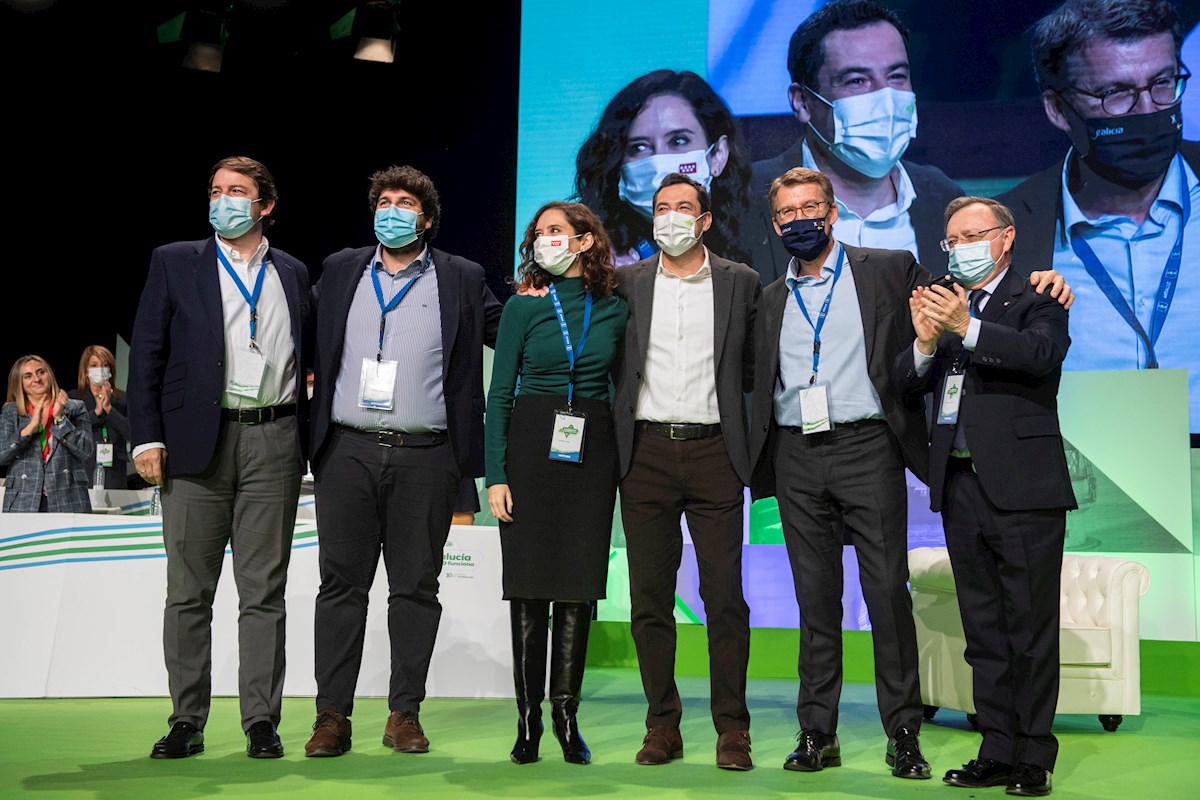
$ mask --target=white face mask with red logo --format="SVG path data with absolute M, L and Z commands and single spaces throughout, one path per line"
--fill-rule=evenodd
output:
M 683 174 L 703 185 L 709 191 L 712 178 L 707 156 L 714 149 L 713 145 L 704 150 L 695 150 L 682 153 L 670 153 L 654 155 L 626 163 L 622 167 L 618 188 L 620 198 L 634 207 L 648 218 L 653 218 L 653 198 L 663 179 L 673 173 Z
M 579 238 L 583 235 L 569 236 L 565 234 L 538 236 L 533 242 L 533 255 L 535 263 L 544 270 L 555 276 L 560 276 L 568 270 L 579 253 L 569 250 L 569 239 L 574 238 Z

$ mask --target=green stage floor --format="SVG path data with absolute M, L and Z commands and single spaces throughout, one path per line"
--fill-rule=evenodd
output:
M 589 668 L 585 684 L 580 727 L 595 756 L 591 766 L 566 765 L 550 732 L 544 737 L 542 762 L 518 767 L 507 760 L 515 725 L 515 708 L 510 700 L 432 699 L 422 708 L 422 721 L 433 748 L 427 755 L 396 754 L 380 744 L 387 710 L 384 699 L 361 699 L 355 711 L 354 751 L 337 759 L 308 759 L 302 755 L 314 716 L 311 698 L 286 698 L 281 732 L 287 755 L 278 761 L 246 758 L 235 698 L 216 698 L 206 732 L 206 753 L 188 759 L 164 762 L 147 758 L 152 743 L 165 732 L 170 703 L 164 698 L 2 700 L 0 704 L 0 798 L 127 800 L 181 800 L 204 797 L 356 800 L 360 798 L 588 798 L 777 798 L 799 793 L 816 798 L 1004 798 L 1003 788 L 974 791 L 944 786 L 939 775 L 974 756 L 979 740 L 960 712 L 943 711 L 923 728 L 923 750 L 934 766 L 935 780 L 908 781 L 891 778 L 883 762 L 884 740 L 875 709 L 873 686 L 847 683 L 843 695 L 840 730 L 844 766 L 809 775 L 782 770 L 796 733 L 793 680 L 750 679 L 749 688 L 755 769 L 747 773 L 726 772 L 713 766 L 715 738 L 708 715 L 706 678 L 683 677 L 685 758 L 660 768 L 633 764 L 643 733 L 644 701 L 636 671 L 624 668 Z M 1128 718 L 1117 733 L 1105 733 L 1094 716 L 1061 716 L 1055 725 L 1062 747 L 1053 797 L 1173 800 L 1197 796 L 1200 785 L 1200 698 L 1144 695 L 1142 716 Z

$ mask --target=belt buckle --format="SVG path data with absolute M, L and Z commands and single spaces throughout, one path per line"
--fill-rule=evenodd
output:
M 682 435 L 676 437 L 675 433 L 677 428 L 682 429 L 686 426 L 678 425 L 671 423 L 673 424 L 668 424 L 668 439 L 678 441 L 687 439 L 687 437 Z
M 238 424 L 253 425 L 261 422 L 261 409 L 253 409 L 239 408 L 237 414 L 237 420 Z
M 385 438 L 390 435 L 388 431 L 377 431 L 377 444 L 389 448 L 395 446 L 390 442 Z

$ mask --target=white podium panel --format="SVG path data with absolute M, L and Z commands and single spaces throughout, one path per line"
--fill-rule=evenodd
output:
M 0 697 L 81 697 L 166 696 L 168 692 L 162 645 L 162 615 L 165 596 L 165 563 L 159 518 L 133 515 L 0 514 L 0 600 L 7 612 L 0 619 Z M 501 597 L 501 557 L 496 527 L 454 526 L 445 549 L 440 595 L 443 613 L 427 686 L 429 697 L 513 697 L 508 609 Z M 319 586 L 318 545 L 310 498 L 305 496 L 297 522 L 287 589 L 287 669 L 284 691 L 288 696 L 313 696 L 316 692 L 313 670 L 313 622 L 315 597 Z M 213 609 L 212 685 L 215 696 L 238 694 L 237 595 L 228 550 Z M 362 667 L 356 694 L 362 697 L 387 697 L 390 666 L 386 575 L 381 563 L 371 591 Z

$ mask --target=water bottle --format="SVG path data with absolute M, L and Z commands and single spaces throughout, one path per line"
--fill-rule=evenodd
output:
M 104 489 L 105 469 L 103 465 L 97 463 L 94 475 L 94 489 Z
M 152 492 L 150 503 L 150 515 L 155 516 L 161 516 L 161 511 L 160 486 L 154 486 Z

